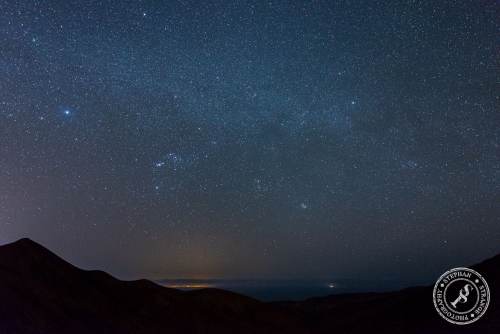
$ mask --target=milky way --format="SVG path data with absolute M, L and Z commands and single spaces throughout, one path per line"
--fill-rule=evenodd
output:
M 0 1 L 0 243 L 26 236 L 36 239 L 81 267 L 103 269 L 121 277 L 236 277 L 255 278 L 388 277 L 403 280 L 428 280 L 452 264 L 467 265 L 497 252 L 500 238 L 500 180 L 498 91 L 494 90 L 498 78 L 496 5 L 494 1 L 270 1 L 213 1 Z

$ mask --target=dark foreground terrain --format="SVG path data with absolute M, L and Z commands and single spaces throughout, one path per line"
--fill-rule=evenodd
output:
M 397 292 L 336 295 L 322 298 L 314 298 L 299 302 L 284 302 L 266 303 L 241 295 L 217 289 L 205 289 L 186 292 L 163 287 L 146 280 L 124 282 L 100 271 L 85 271 L 71 265 L 38 244 L 28 239 L 23 239 L 0 247 L 0 334 L 15 334 L 104 333 L 108 334 L 177 333 L 500 333 L 500 254 L 473 267 L 483 275 L 489 284 L 492 297 L 489 308 L 483 318 L 471 325 L 461 326 L 449 324 L 438 316 L 432 302 L 432 287 L 418 287 L 405 289 Z

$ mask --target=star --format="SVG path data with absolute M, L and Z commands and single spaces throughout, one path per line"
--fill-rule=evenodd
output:
M 160 168 L 164 166 L 165 164 L 165 162 L 164 161 L 160 161 L 155 163 L 155 167 Z

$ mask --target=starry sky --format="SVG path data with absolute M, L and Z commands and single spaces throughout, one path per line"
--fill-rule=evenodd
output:
M 403 281 L 432 280 L 445 269 L 478 261 L 500 252 L 500 189 L 498 63 L 498 3 L 486 0 L 440 1 L 401 0 L 387 1 L 280 1 L 152 1 L 0 0 L 0 244 L 26 236 L 40 242 L 80 267 L 105 270 L 119 277 L 258 278 L 388 277 Z

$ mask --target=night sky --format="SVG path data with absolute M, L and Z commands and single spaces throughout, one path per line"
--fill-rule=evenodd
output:
M 149 277 L 226 278 L 306 278 L 345 277 L 432 281 L 447 268 L 476 262 L 500 252 L 500 121 L 498 85 L 498 7 L 495 1 L 206 1 L 0 1 L 0 244 L 29 236 L 80 267 L 105 270 L 121 278 Z

